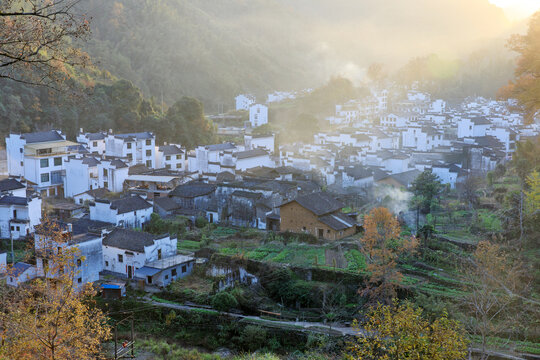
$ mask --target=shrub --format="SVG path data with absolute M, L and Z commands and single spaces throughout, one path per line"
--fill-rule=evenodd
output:
M 238 302 L 234 296 L 228 292 L 222 291 L 213 296 L 211 302 L 212 307 L 221 312 L 226 312 L 232 308 L 238 306 Z
M 198 228 L 204 228 L 208 223 L 207 219 L 206 218 L 202 216 L 198 216 L 195 221 L 195 226 Z

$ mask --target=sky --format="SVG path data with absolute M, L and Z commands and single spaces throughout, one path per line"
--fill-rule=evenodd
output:
M 509 19 L 514 20 L 520 20 L 533 14 L 535 11 L 540 10 L 540 0 L 488 0 L 493 4 L 504 9 L 505 12 Z

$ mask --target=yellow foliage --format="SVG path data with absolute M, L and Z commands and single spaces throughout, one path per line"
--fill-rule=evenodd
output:
M 355 324 L 359 332 L 355 341 L 349 344 L 345 358 L 349 360 L 372 359 L 394 360 L 423 359 L 437 360 L 464 359 L 467 354 L 467 340 L 464 332 L 458 322 L 448 318 L 446 313 L 431 323 L 422 316 L 422 309 L 413 307 L 411 303 L 407 302 L 400 304 L 395 299 L 392 304 L 387 306 L 379 304 L 375 307 L 371 308 L 367 316 L 367 320 L 361 329 Z

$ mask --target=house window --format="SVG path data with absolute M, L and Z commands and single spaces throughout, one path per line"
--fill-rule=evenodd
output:
M 42 259 L 42 263 L 43 269 L 46 269 L 47 271 L 48 265 L 48 260 L 46 259 Z
M 97 147 L 97 141 L 94 141 L 93 143 L 93 147 Z
M 152 284 L 152 276 L 147 276 L 147 282 L 148 284 Z
M 13 219 L 17 219 L 17 211 L 15 208 L 13 211 Z
M 146 163 L 146 167 L 152 167 L 152 161 L 151 160 L 147 160 Z
M 303 227 L 302 230 L 305 231 L 307 230 L 306 227 Z
M 170 164 L 166 164 L 165 167 L 167 169 L 171 169 L 171 165 Z
M 162 250 L 160 249 L 158 249 L 158 259 L 159 261 L 162 257 Z
M 55 157 L 54 160 L 54 166 L 61 166 L 62 164 L 62 158 L 60 157 Z
M 177 276 L 177 270 L 175 267 L 173 270 L 172 268 L 171 275 L 173 276 Z
M 171 156 L 169 155 L 167 156 L 166 157 L 167 162 L 169 160 L 171 160 Z
M 109 265 L 108 261 L 105 261 L 105 267 L 108 267 Z
M 82 264 L 82 260 L 81 259 L 77 259 L 77 267 L 80 267 Z
M 181 159 L 181 155 L 176 155 L 176 159 L 178 160 Z
M 104 187 L 107 188 L 108 188 L 108 183 L 106 180 L 104 183 Z
M 118 262 L 123 263 L 123 255 L 122 254 L 118 254 Z
M 49 182 L 49 173 L 43 173 L 45 174 L 41 174 L 41 182 Z
M 14 231 L 15 230 L 14 226 L 11 226 L 11 231 Z
M 41 168 L 45 168 L 49 166 L 49 159 L 45 158 L 46 159 L 40 159 L 40 166 Z
M 104 168 L 103 171 L 103 176 L 106 177 L 108 176 L 108 170 Z
M 133 157 L 132 153 L 128 153 L 127 156 L 128 160 L 130 160 L 130 162 L 133 158 Z
M 79 204 L 83 204 L 83 199 L 81 199 L 83 198 L 79 199 Z
M 170 277 L 168 275 L 165 275 L 165 280 L 166 280 Z
M 152 151 L 150 150 L 146 150 L 146 155 L 147 157 L 152 155 Z
M 132 144 L 131 143 L 127 143 L 127 149 L 131 149 L 132 148 Z
M 23 166 L 24 164 L 22 160 L 20 163 L 20 166 Z
M 23 148 L 20 148 L 20 153 L 23 153 Z
M 187 271 L 187 265 L 183 265 L 182 268 L 182 273 L 188 272 Z
M 176 166 L 176 168 L 181 168 L 182 164 L 181 163 L 177 163 Z
M 78 278 L 77 281 L 79 284 L 82 283 L 82 278 Z

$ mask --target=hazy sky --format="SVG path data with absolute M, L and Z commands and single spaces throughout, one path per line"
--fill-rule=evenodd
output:
M 508 17 L 512 20 L 519 20 L 523 18 L 528 17 L 536 11 L 540 9 L 540 4 L 539 0 L 488 0 L 493 4 L 502 8 L 503 8 Z

